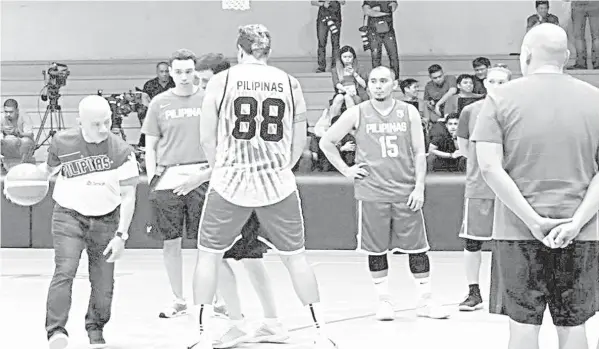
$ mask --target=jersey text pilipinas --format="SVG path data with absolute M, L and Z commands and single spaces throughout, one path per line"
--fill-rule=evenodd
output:
M 216 161 L 211 181 L 212 187 L 228 201 L 241 206 L 255 207 L 273 204 L 284 199 L 296 190 L 295 178 L 291 170 L 292 143 L 294 118 L 294 99 L 289 75 L 275 67 L 255 64 L 240 64 L 229 69 L 222 101 L 219 110 L 218 139 Z
M 372 105 L 371 101 L 365 101 L 357 106 L 360 114 L 358 127 L 355 134 L 356 142 L 356 163 L 365 163 L 369 175 L 363 179 L 355 180 L 355 195 L 357 200 L 387 202 L 396 202 L 406 200 L 415 187 L 415 166 L 412 148 L 411 125 L 408 108 L 408 104 L 400 101 L 395 101 L 395 105 L 388 115 L 381 115 Z

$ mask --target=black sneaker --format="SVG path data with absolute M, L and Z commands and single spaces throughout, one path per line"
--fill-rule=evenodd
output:
M 461 303 L 459 305 L 459 310 L 462 311 L 472 311 L 479 310 L 483 308 L 483 301 L 481 296 L 479 295 L 473 294 L 469 294 L 467 298 Z
M 95 349 L 106 348 L 106 341 L 104 340 L 103 333 L 101 330 L 92 330 L 88 332 L 88 335 L 90 344 L 90 348 Z

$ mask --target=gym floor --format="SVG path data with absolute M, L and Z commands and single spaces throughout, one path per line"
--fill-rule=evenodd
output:
M 460 252 L 430 252 L 434 296 L 452 311 L 452 318 L 445 320 L 436 320 L 417 318 L 413 309 L 416 302 L 416 289 L 410 275 L 406 256 L 390 255 L 390 282 L 397 312 L 397 320 L 393 322 L 377 322 L 373 318 L 377 303 L 364 256 L 352 251 L 309 251 L 308 255 L 317 275 L 331 335 L 338 342 L 340 349 L 387 348 L 418 348 L 507 349 L 508 333 L 507 318 L 490 314 L 485 310 L 469 313 L 457 312 L 457 305 L 463 298 L 467 289 Z M 189 335 L 195 328 L 187 316 L 172 319 L 159 319 L 157 314 L 171 298 L 160 250 L 128 250 L 116 268 L 116 284 L 112 318 L 105 330 L 106 339 L 111 349 L 184 349 Z M 0 348 L 46 348 L 44 325 L 47 289 L 53 272 L 53 251 L 45 249 L 1 249 L 0 301 L 2 310 Z M 264 258 L 274 286 L 281 318 L 292 336 L 288 344 L 247 344 L 238 347 L 262 349 L 276 348 L 287 349 L 308 349 L 313 332 L 309 316 L 295 295 L 286 270 L 275 254 L 269 254 Z M 84 318 L 88 303 L 90 288 L 87 279 L 87 260 L 84 253 L 73 289 L 73 302 L 67 329 L 71 333 L 71 349 L 87 349 L 87 339 L 84 329 Z M 255 320 L 261 317 L 261 308 L 253 289 L 241 266 L 235 265 L 239 278 L 239 287 L 246 317 Z M 557 336 L 547 312 L 541 335 L 541 348 L 546 349 L 557 349 Z M 195 260 L 195 250 L 184 250 L 186 297 L 191 298 L 191 277 Z M 599 336 L 599 316 L 595 316 L 587 325 L 590 349 L 595 349 Z M 489 284 L 490 254 L 484 252 L 481 288 L 484 296 L 488 294 Z

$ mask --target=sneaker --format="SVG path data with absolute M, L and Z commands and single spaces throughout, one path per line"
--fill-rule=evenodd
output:
M 68 337 L 65 333 L 61 332 L 56 332 L 48 339 L 49 349 L 64 349 L 68 347 L 69 341 Z
M 248 334 L 237 326 L 234 325 L 229 327 L 229 329 L 218 339 L 212 342 L 212 347 L 216 349 L 230 348 L 238 345 L 245 342 L 249 338 Z
M 314 344 L 314 349 L 337 349 L 338 345 L 328 337 L 323 335 L 320 335 L 315 339 Z
M 213 317 L 228 319 L 229 318 L 228 313 L 226 306 L 227 305 L 221 304 L 223 305 L 214 305 L 213 308 Z
M 176 317 L 187 314 L 187 304 L 184 302 L 176 300 L 173 304 L 165 309 L 159 314 L 159 318 L 171 318 Z
M 252 336 L 246 341 L 249 343 L 283 343 L 287 341 L 290 337 L 288 332 L 281 323 L 274 326 L 270 326 L 266 324 L 263 324 L 256 329 L 252 334 Z
M 469 294 L 467 298 L 462 302 L 459 305 L 459 310 L 462 311 L 472 311 L 479 310 L 483 308 L 483 302 L 482 297 L 478 294 Z
M 449 312 L 440 305 L 436 304 L 434 301 L 426 299 L 421 300 L 417 309 L 416 308 L 417 316 L 421 317 L 425 317 L 433 319 L 446 319 L 450 317 Z
M 388 301 L 381 301 L 377 312 L 375 316 L 377 320 L 382 321 L 393 321 L 395 318 L 395 311 L 394 311 L 392 303 Z
M 90 345 L 90 348 L 95 349 L 106 348 L 106 341 L 104 340 L 103 333 L 101 330 L 93 330 L 88 332 L 88 336 Z

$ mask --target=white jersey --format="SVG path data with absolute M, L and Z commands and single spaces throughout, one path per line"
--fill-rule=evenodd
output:
M 303 120 L 295 120 L 295 115 L 305 115 L 305 103 L 302 95 L 294 97 L 292 82 L 296 80 L 280 69 L 262 64 L 240 64 L 228 69 L 224 91 L 219 109 L 218 138 L 216 160 L 211 180 L 211 187 L 227 200 L 239 206 L 254 207 L 267 206 L 281 201 L 293 193 L 297 188 L 294 175 L 291 170 L 292 166 L 292 146 L 294 123 Z

